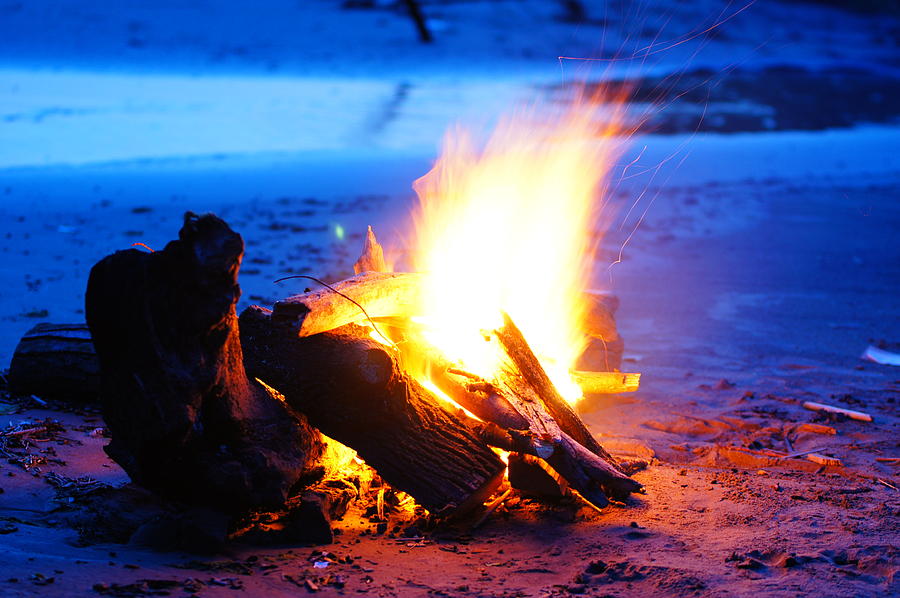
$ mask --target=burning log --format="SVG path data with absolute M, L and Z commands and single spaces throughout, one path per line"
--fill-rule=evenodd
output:
M 519 329 L 507 314 L 503 314 L 504 324 L 495 333 L 506 353 L 534 392 L 540 399 L 560 429 L 581 445 L 611 464 L 615 465 L 615 460 L 596 440 L 566 400 L 560 395 L 533 352 Z
M 298 323 L 254 305 L 241 313 L 240 326 L 245 365 L 249 374 L 278 389 L 292 407 L 302 412 L 325 434 L 351 447 L 391 485 L 408 493 L 433 513 L 459 512 L 478 505 L 496 490 L 503 478 L 504 464 L 464 421 L 439 406 L 438 401 L 430 392 L 404 373 L 390 349 L 369 337 L 368 330 L 358 326 L 345 326 L 331 332 L 302 337 L 297 335 Z M 297 316 L 301 327 L 305 313 Z
M 275 304 L 272 316 L 297 322 L 297 336 L 308 336 L 322 332 L 326 332 L 361 319 L 360 304 L 370 318 L 408 318 L 417 314 L 421 304 L 423 278 L 421 274 L 384 272 L 385 265 L 382 248 L 369 227 L 363 253 L 354 265 L 355 276 L 332 285 L 333 290 L 327 288 L 292 296 Z M 640 374 L 622 374 L 610 371 L 621 365 L 622 340 L 618 335 L 613 317 L 615 302 L 589 292 L 591 307 L 587 324 L 587 331 L 591 339 L 585 352 L 579 360 L 579 367 L 598 371 L 578 371 L 574 377 L 586 393 L 615 393 L 636 391 L 639 384 Z
M 514 429 L 528 429 L 528 422 L 493 385 L 472 374 L 452 368 L 437 353 L 432 347 L 428 347 L 423 342 L 421 350 L 429 354 L 429 378 L 440 390 L 448 395 L 458 404 L 481 420 L 495 424 L 505 430 Z
M 298 336 L 308 336 L 327 331 L 361 320 L 361 305 L 368 318 L 398 320 L 405 324 L 411 316 L 417 315 L 421 306 L 423 275 L 415 273 L 387 273 L 382 247 L 369 226 L 362 253 L 354 265 L 356 276 L 337 283 L 328 288 L 292 296 L 275 304 L 272 317 L 296 322 Z M 616 329 L 614 314 L 619 301 L 615 298 L 590 291 L 585 294 L 590 307 L 586 323 L 586 332 L 590 339 L 588 345 L 577 364 L 580 369 L 574 376 L 585 393 L 609 393 L 632 392 L 638 389 L 640 374 L 621 374 L 612 371 L 621 365 L 623 342 Z M 564 426 L 569 418 L 563 413 Z M 584 435 L 575 433 L 576 439 Z
M 290 297 L 275 304 L 272 313 L 273 319 L 289 322 L 293 325 L 297 336 L 304 337 L 328 331 L 359 321 L 362 316 L 359 305 L 364 306 L 366 313 L 372 318 L 395 316 L 408 316 L 414 314 L 419 305 L 421 286 L 421 275 L 405 273 L 365 272 L 335 284 L 328 288 Z
M 282 505 L 298 479 L 315 467 L 323 449 L 320 436 L 303 417 L 245 374 L 234 306 L 241 292 L 237 280 L 244 241 L 216 216 L 187 214 L 178 238 L 163 250 L 148 254 L 135 249 L 118 252 L 103 259 L 91 269 L 86 296 L 86 316 L 101 369 L 101 395 L 104 417 L 113 438 L 105 450 L 141 486 L 180 500 L 234 510 Z
M 620 501 L 625 501 L 631 493 L 641 491 L 641 485 L 624 474 L 615 467 L 611 455 L 609 462 L 595 452 L 588 449 L 560 428 L 559 423 L 550 413 L 542 398 L 531 385 L 524 373 L 510 369 L 503 373 L 501 384 L 509 401 L 529 422 L 528 430 L 536 442 L 532 444 L 534 451 L 522 451 L 542 458 L 586 500 L 597 507 L 608 505 L 608 496 Z M 600 451 L 605 452 L 600 446 Z

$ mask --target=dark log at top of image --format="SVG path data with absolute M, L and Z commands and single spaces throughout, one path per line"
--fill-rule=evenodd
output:
M 322 452 L 321 436 L 297 413 L 245 374 L 234 306 L 240 294 L 237 278 L 244 247 L 242 238 L 216 216 L 187 214 L 178 239 L 153 254 L 129 248 L 102 259 L 91 271 L 86 294 L 86 318 L 100 364 L 103 413 L 112 438 L 105 450 L 138 484 L 172 498 L 234 510 L 281 505 L 296 482 L 315 465 Z

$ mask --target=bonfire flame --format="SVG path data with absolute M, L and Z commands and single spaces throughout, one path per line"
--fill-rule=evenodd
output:
M 573 403 L 583 395 L 569 374 L 587 341 L 582 327 L 587 307 L 583 293 L 590 279 L 602 216 L 603 194 L 610 170 L 621 151 L 621 103 L 601 103 L 592 98 L 565 110 L 522 109 L 501 121 L 484 145 L 479 146 L 467 132 L 457 128 L 446 135 L 441 155 L 432 170 L 413 184 L 421 204 L 415 218 L 416 270 L 426 273 L 422 324 L 427 339 L 463 369 L 490 379 L 501 358 L 482 333 L 500 327 L 504 311 L 515 321 L 561 394 Z

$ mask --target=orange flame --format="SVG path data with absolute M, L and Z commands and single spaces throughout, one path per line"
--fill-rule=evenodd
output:
M 446 135 L 441 155 L 432 170 L 413 184 L 421 202 L 415 218 L 416 269 L 427 274 L 422 312 L 428 340 L 469 371 L 490 379 L 500 356 L 494 355 L 480 333 L 501 326 L 501 309 L 511 315 L 563 396 L 575 403 L 582 393 L 568 374 L 587 342 L 581 327 L 587 307 L 583 293 L 590 279 L 601 217 L 602 197 L 612 166 L 623 149 L 622 102 L 606 103 L 579 95 L 579 101 L 568 109 L 520 109 L 501 121 L 481 148 L 464 129 L 455 129 Z

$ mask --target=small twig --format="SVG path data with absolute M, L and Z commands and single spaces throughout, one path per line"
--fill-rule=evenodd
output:
M 825 449 L 821 448 L 817 448 L 804 451 L 796 452 L 785 455 L 779 455 L 778 458 L 781 459 L 787 459 L 800 457 L 815 453 Z
M 33 433 L 45 432 L 48 429 L 44 426 L 41 426 L 33 428 L 29 428 L 16 431 L 2 433 L 2 436 L 7 437 L 14 437 L 26 435 Z
M 485 505 L 485 511 L 477 521 L 473 524 L 471 529 L 476 529 L 482 525 L 488 518 L 512 492 L 512 488 L 507 488 L 501 495 Z
M 877 482 L 882 484 L 883 485 L 896 491 L 900 490 L 898 487 L 886 481 L 879 478 L 879 479 L 874 480 Z
M 483 380 L 482 377 L 467 371 L 456 368 L 447 368 L 446 372 L 449 374 L 452 374 L 468 378 L 474 380 Z
M 894 464 L 900 464 L 900 457 L 877 457 L 874 459 L 878 462 Z
M 789 433 L 785 431 L 783 434 L 785 444 L 789 453 L 793 453 L 794 451 L 794 447 L 793 447 L 789 437 Z

